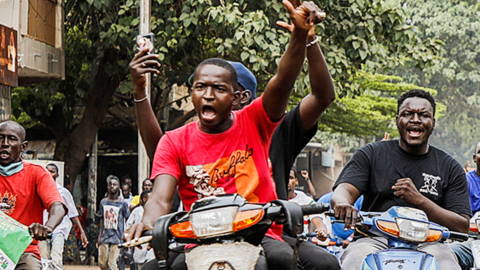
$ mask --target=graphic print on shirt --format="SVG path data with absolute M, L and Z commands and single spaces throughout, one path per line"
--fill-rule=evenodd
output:
M 194 190 L 200 198 L 221 194 L 230 193 L 237 193 L 243 196 L 248 200 L 252 202 L 258 201 L 258 197 L 253 193 L 258 185 L 258 175 L 253 158 L 253 149 L 246 145 L 245 150 L 237 150 L 232 152 L 230 156 L 219 159 L 213 163 L 201 165 L 186 165 L 186 175 L 189 179 L 189 183 L 193 185 Z M 238 181 L 236 180 L 243 177 L 248 177 L 250 181 Z
M 192 184 L 195 191 L 198 195 L 198 199 L 199 198 L 222 194 L 225 194 L 224 188 L 220 187 L 216 187 L 211 185 L 210 176 L 207 172 L 202 165 L 197 165 L 195 166 L 186 166 L 186 174 L 189 179 L 189 183 Z
M 104 210 L 104 228 L 107 229 L 117 229 L 118 227 L 118 220 L 120 208 L 115 206 L 109 205 L 105 205 L 103 206 Z
M 5 191 L 0 201 L 0 210 L 4 212 L 6 214 L 12 214 L 15 208 L 16 197 L 18 196 L 14 195 L 10 195 L 8 191 Z
M 429 174 L 423 173 L 422 174 L 423 178 L 424 176 L 424 183 L 422 187 L 421 187 L 419 191 L 425 193 L 427 193 L 433 195 L 438 196 L 437 186 L 437 182 L 442 179 L 441 178 L 440 176 L 434 176 Z

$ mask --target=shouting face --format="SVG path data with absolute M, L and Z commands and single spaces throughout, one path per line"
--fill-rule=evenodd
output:
M 197 68 L 195 74 L 195 78 L 192 89 L 192 100 L 200 121 L 200 130 L 207 133 L 220 133 L 230 128 L 233 123 L 232 108 L 237 103 L 239 93 L 235 94 L 235 88 L 236 82 L 231 81 L 230 71 L 222 67 L 211 64 L 207 64 Z
M 401 139 L 400 140 L 400 146 L 407 152 L 415 154 L 425 154 L 428 150 L 428 140 L 435 126 L 435 120 L 433 116 L 433 108 L 429 101 L 423 98 L 418 97 L 406 98 L 399 108 L 399 112 L 396 121 L 397 127 L 399 131 Z
M 12 163 L 18 162 L 21 160 L 20 156 L 21 152 L 25 151 L 27 144 L 25 140 L 25 132 L 22 126 L 12 121 L 8 121 L 0 123 L 0 141 L 1 145 L 0 154 L 0 165 L 6 166 Z

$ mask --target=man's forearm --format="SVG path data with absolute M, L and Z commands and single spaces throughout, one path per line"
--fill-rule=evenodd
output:
M 344 183 L 338 186 L 334 192 L 331 198 L 331 208 L 334 209 L 336 205 L 341 204 L 348 204 L 353 205 L 358 198 L 359 197 L 359 193 L 353 185 Z
M 163 133 L 157 120 L 152 108 L 149 99 L 139 102 L 134 102 L 137 120 L 137 124 L 141 137 L 149 158 L 153 160 L 156 148 L 157 145 Z M 139 99 L 146 97 L 146 91 L 143 97 L 139 97 L 135 96 L 140 91 L 136 90 L 134 93 L 134 98 Z
M 422 204 L 415 206 L 422 210 L 426 213 L 430 221 L 432 221 L 446 227 L 450 230 L 464 233 L 468 233 L 469 229 L 469 219 L 461 215 L 451 211 L 443 208 L 439 206 L 432 201 L 427 198 L 426 197 Z
M 50 207 L 48 213 L 49 211 L 49 217 L 46 223 L 45 222 L 45 226 L 52 229 L 52 230 L 56 228 L 61 222 L 66 213 L 64 206 L 61 202 L 54 202 Z
M 164 215 L 168 214 L 171 207 L 171 203 L 160 200 L 153 200 L 155 199 L 150 198 L 144 207 L 145 209 L 144 214 L 142 219 L 142 223 L 148 226 L 153 228 L 153 226 L 158 218 Z
M 276 121 L 282 117 L 286 108 L 291 91 L 304 63 L 306 51 L 306 45 L 307 31 L 302 29 L 297 30 L 295 29 L 292 34 L 291 40 L 284 54 L 281 59 L 276 73 L 268 83 L 264 94 L 263 105 L 271 121 Z

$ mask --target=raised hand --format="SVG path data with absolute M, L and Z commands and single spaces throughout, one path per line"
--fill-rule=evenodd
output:
M 161 67 L 157 60 L 159 56 L 156 54 L 147 54 L 150 49 L 145 47 L 140 50 L 134 57 L 130 63 L 129 66 L 130 71 L 134 85 L 135 90 L 144 89 L 146 86 L 146 80 L 144 74 L 147 73 L 151 73 L 158 74 L 159 70 L 153 67 Z
M 282 21 L 278 21 L 277 24 L 291 32 L 296 28 L 299 29 L 312 31 L 312 35 L 314 35 L 314 25 L 323 21 L 324 21 L 326 15 L 315 3 L 311 1 L 303 2 L 301 1 L 283 0 L 283 4 L 284 4 L 289 14 L 292 25 Z

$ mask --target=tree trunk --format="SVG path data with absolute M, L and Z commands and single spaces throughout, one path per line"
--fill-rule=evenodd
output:
M 98 131 L 107 113 L 108 107 L 113 95 L 119 84 L 126 76 L 127 72 L 120 72 L 113 76 L 108 75 L 105 71 L 106 63 L 125 56 L 122 55 L 112 56 L 105 55 L 98 67 L 96 75 L 93 80 L 91 90 L 87 98 L 84 113 L 77 127 L 60 142 L 57 142 L 54 159 L 65 161 L 65 175 L 69 176 L 74 186 L 76 177 L 80 172 L 87 154 L 88 153 Z

